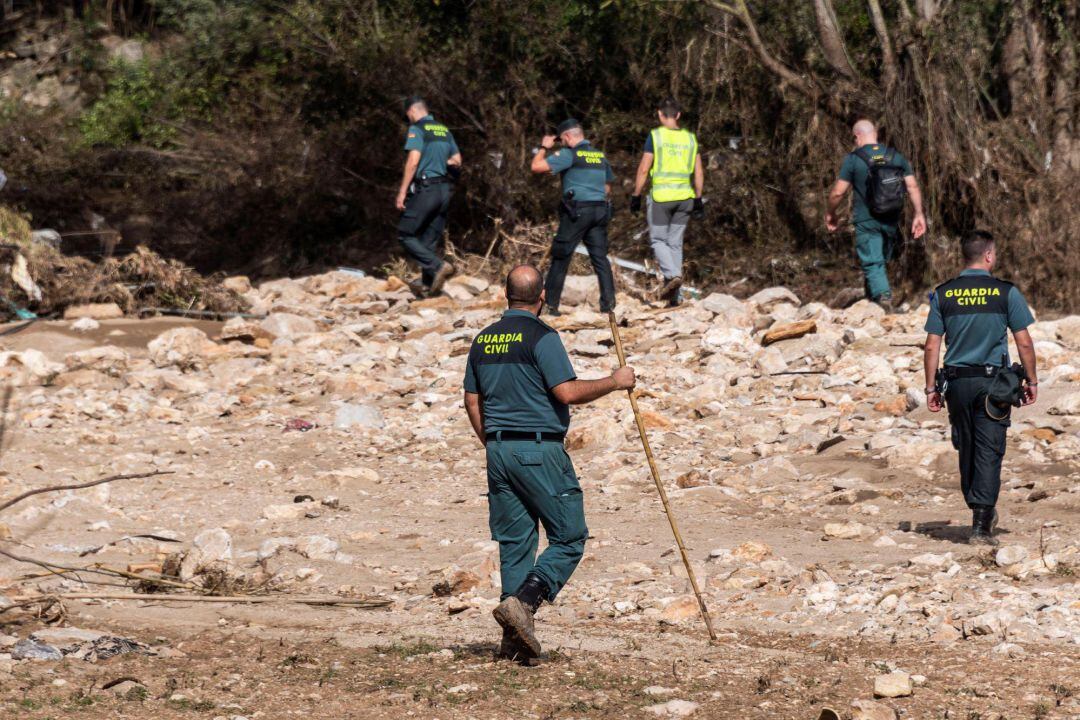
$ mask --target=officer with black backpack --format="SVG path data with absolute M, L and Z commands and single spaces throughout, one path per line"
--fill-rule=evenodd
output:
M 878 143 L 877 130 L 871 121 L 862 118 L 853 127 L 856 150 L 845 157 L 837 180 L 829 194 L 825 225 L 831 233 L 839 228 L 837 210 L 849 188 L 854 188 L 852 220 L 855 230 L 857 255 L 864 274 L 864 283 L 867 297 L 882 306 L 887 312 L 892 312 L 892 295 L 886 271 L 886 262 L 896 256 L 900 244 L 899 227 L 906 194 L 910 198 L 915 214 L 912 224 L 912 235 L 918 239 L 927 231 L 920 190 L 908 160 L 896 150 Z

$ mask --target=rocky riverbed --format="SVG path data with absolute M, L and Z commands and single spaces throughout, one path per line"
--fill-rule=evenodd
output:
M 654 451 L 722 641 L 710 648 L 644 458 L 627 398 L 617 394 L 575 411 L 567 444 L 582 481 L 591 536 L 582 565 L 556 603 L 540 610 L 541 641 L 563 653 L 532 676 L 555 698 L 568 662 L 605 662 L 605 679 L 580 709 L 568 702 L 555 716 L 721 716 L 735 707 L 754 717 L 811 717 L 826 700 L 853 717 L 943 717 L 945 711 L 1068 717 L 1080 716 L 1080 530 L 1080 316 L 1037 322 L 1031 329 L 1040 363 L 1040 402 L 1014 412 L 1003 476 L 999 549 L 971 548 L 946 417 L 924 409 L 921 347 L 926 304 L 893 316 L 864 301 L 844 310 L 803 303 L 785 288 L 770 288 L 743 300 L 717 293 L 669 312 L 621 296 L 618 316 Z M 390 698 L 401 688 L 375 687 L 370 716 L 496 717 L 512 706 L 529 718 L 545 714 L 492 681 L 506 669 L 462 648 L 498 639 L 489 611 L 498 598 L 497 552 L 487 530 L 484 457 L 463 413 L 461 382 L 470 339 L 502 312 L 502 286 L 474 277 L 454 278 L 443 296 L 416 302 L 401 282 L 337 272 L 252 286 L 242 277 L 227 281 L 263 318 L 210 322 L 115 319 L 93 308 L 0 337 L 0 376 L 7 402 L 0 458 L 0 492 L 9 497 L 31 488 L 153 470 L 171 473 L 30 499 L 0 514 L 5 549 L 60 565 L 163 570 L 175 560 L 177 582 L 200 585 L 223 577 L 260 592 L 390 599 L 388 610 L 329 609 L 287 605 L 195 605 L 94 599 L 65 601 L 68 625 L 109 629 L 107 637 L 130 636 L 155 652 L 130 652 L 131 663 L 184 665 L 184 641 L 219 654 L 215 636 L 246 646 L 289 636 L 318 664 L 319 641 L 359 653 L 351 660 L 377 675 L 389 665 L 427 669 L 412 676 L 465 673 L 463 681 L 437 683 L 437 696 Z M 595 279 L 572 276 L 565 297 L 568 313 L 555 321 L 580 377 L 607 375 L 616 362 L 606 317 L 596 314 Z M 0 643 L 0 700 L 17 707 L 15 687 L 45 673 L 85 673 L 86 659 L 30 660 L 15 652 L 41 624 L 24 609 L 12 609 Z M 0 605 L 40 591 L 61 595 L 109 591 L 6 559 L 0 565 Z M 791 658 L 815 658 L 815 668 L 772 669 L 763 688 L 739 668 L 735 648 L 744 647 L 746 668 L 771 664 L 778 643 Z M 204 710 L 227 718 L 254 711 L 275 718 L 254 689 L 237 710 L 214 698 Z M 678 656 L 698 668 L 665 681 L 646 667 Z M 185 711 L 161 682 L 161 718 Z M 649 684 L 619 694 L 619 668 Z M 418 642 L 431 644 L 422 654 L 384 650 Z M 818 685 L 831 669 L 846 668 L 829 690 Z M 1010 690 L 966 691 L 995 684 L 1005 674 Z

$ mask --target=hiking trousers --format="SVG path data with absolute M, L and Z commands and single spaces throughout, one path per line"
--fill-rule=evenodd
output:
M 443 262 L 436 253 L 437 246 L 444 230 L 452 192 L 452 184 L 444 182 L 425 186 L 417 186 L 416 190 L 408 196 L 397 227 L 399 240 L 408 255 L 420 265 L 422 282 L 426 287 L 430 287 Z
M 528 574 L 533 573 L 546 582 L 548 590 L 545 600 L 552 601 L 568 580 L 582 558 L 588 532 L 585 521 L 582 492 L 571 461 L 561 442 L 528 440 L 501 441 L 490 437 L 486 443 L 489 509 L 489 522 L 492 538 L 500 544 L 501 600 L 513 595 L 520 587 Z M 544 529 L 548 545 L 537 557 L 540 524 Z
M 886 266 L 887 262 L 894 258 L 899 238 L 898 225 L 873 219 L 860 222 L 855 225 L 856 250 L 864 278 L 864 286 L 867 297 L 875 301 L 885 295 L 891 295 Z
M 967 505 L 972 509 L 976 505 L 995 506 L 998 500 L 1002 462 L 1006 451 L 1007 430 L 1010 425 L 1010 415 L 999 421 L 988 416 L 985 409 L 987 392 L 992 382 L 991 378 L 975 377 L 950 380 L 945 395 L 951 426 L 952 443 L 958 451 L 961 488 Z
M 592 266 L 599 283 L 601 313 L 615 309 L 615 288 L 612 270 L 608 256 L 608 208 L 604 205 L 580 205 L 573 216 L 564 207 L 560 207 L 560 224 L 551 250 L 551 262 L 545 282 L 546 304 L 552 308 L 558 308 L 566 278 L 574 251 L 579 243 L 583 241 L 588 252 Z
M 677 277 L 682 277 L 683 261 L 684 234 L 693 209 L 694 199 L 676 201 L 658 202 L 649 197 L 647 201 L 647 216 L 651 245 L 657 262 L 665 281 Z

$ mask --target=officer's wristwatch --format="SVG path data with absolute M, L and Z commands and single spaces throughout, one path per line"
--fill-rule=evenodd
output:
M 938 391 L 936 387 L 932 388 L 926 388 L 924 392 L 928 395 L 937 393 Z

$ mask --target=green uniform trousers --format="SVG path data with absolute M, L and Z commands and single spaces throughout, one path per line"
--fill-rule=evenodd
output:
M 529 573 L 534 573 L 548 583 L 547 601 L 553 601 L 581 560 L 588 532 L 585 521 L 582 492 L 572 464 L 561 442 L 527 440 L 499 441 L 493 437 L 486 442 L 488 478 L 489 522 L 493 540 L 499 542 L 501 571 L 502 599 L 511 596 L 518 590 Z M 538 558 L 538 523 L 543 525 L 548 545 Z
M 875 219 L 871 219 L 855 224 L 855 230 L 857 255 L 864 275 L 864 284 L 867 297 L 874 300 L 891 293 L 885 264 L 894 257 L 899 234 L 897 225 L 882 222 Z
M 1002 420 L 995 420 L 987 415 L 985 408 L 986 395 L 992 381 L 988 377 L 950 379 L 945 395 L 952 431 L 952 443 L 959 453 L 959 465 L 962 491 L 969 508 L 976 505 L 995 506 L 999 495 L 1001 468 L 1006 449 L 1007 428 L 1011 425 L 1008 415 Z

